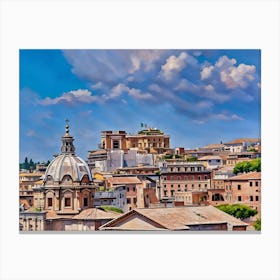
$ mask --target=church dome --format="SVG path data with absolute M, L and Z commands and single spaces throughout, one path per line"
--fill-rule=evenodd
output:
M 61 182 L 66 175 L 70 176 L 72 180 L 73 181 L 77 182 L 81 182 L 84 178 L 88 178 L 89 181 L 92 181 L 91 174 L 88 166 L 86 162 L 79 157 L 74 155 L 68 154 L 62 154 L 58 156 L 49 164 L 45 174 L 45 180 L 43 181 L 51 180 L 55 182 Z
M 79 157 L 75 155 L 75 148 L 73 144 L 74 139 L 69 133 L 69 126 L 67 121 L 66 127 L 66 131 L 64 135 L 61 139 L 62 141 L 61 154 L 54 158 L 49 165 L 46 171 L 44 179 L 44 183 L 52 182 L 56 182 L 60 183 L 65 180 L 67 181 L 80 182 L 88 182 L 92 181 L 91 173 L 87 164 L 84 160 Z

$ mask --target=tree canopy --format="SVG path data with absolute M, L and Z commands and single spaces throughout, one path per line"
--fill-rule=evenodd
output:
M 257 210 L 253 209 L 250 207 L 245 205 L 239 204 L 235 204 L 231 205 L 227 204 L 222 204 L 224 205 L 220 205 L 216 206 L 216 208 L 233 216 L 240 219 L 244 219 L 254 216 L 258 213 Z
M 255 230 L 260 231 L 261 231 L 261 219 L 257 219 L 253 226 L 254 226 Z
M 250 161 L 246 161 L 237 163 L 234 168 L 233 171 L 234 174 L 242 173 L 246 173 L 254 171 L 259 172 L 261 172 L 261 158 L 257 158 Z
M 35 163 L 33 160 L 34 159 L 29 159 L 29 161 L 27 157 L 25 157 L 24 162 L 19 164 L 19 168 L 21 169 L 30 170 L 35 170 L 36 168 L 36 164 L 40 164 L 40 162 Z M 50 162 L 49 160 L 45 163 L 43 164 L 46 166 L 48 166 Z

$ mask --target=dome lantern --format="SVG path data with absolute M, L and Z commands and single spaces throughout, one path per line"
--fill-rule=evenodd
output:
M 73 143 L 74 139 L 69 133 L 69 121 L 70 120 L 66 119 L 65 133 L 63 137 L 61 138 L 62 142 L 61 153 L 64 154 L 70 154 L 75 155 L 75 148 Z

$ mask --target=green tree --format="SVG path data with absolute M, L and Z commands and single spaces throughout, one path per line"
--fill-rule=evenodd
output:
M 30 159 L 29 164 L 29 169 L 33 169 L 34 171 L 35 168 L 35 164 L 32 159 Z
M 29 170 L 29 164 L 28 159 L 26 156 L 23 164 L 22 165 L 23 170 L 24 169 Z
M 261 219 L 257 219 L 257 220 L 253 225 L 255 229 L 255 230 L 260 231 L 261 231 Z
M 230 205 L 228 204 L 224 204 L 222 205 L 216 206 L 216 208 L 233 216 L 240 219 L 245 219 L 254 216 L 258 213 L 257 210 L 253 209 L 250 207 L 245 205 L 237 204 Z
M 187 162 L 194 162 L 198 160 L 198 158 L 196 157 L 189 157 L 188 159 L 187 157 Z
M 167 154 L 162 157 L 164 160 L 167 159 L 172 159 L 173 157 L 173 155 Z
M 237 163 L 234 168 L 233 171 L 234 174 L 243 173 L 245 172 L 246 173 L 253 171 L 260 172 L 261 170 L 261 158 L 257 158 L 250 161 L 246 161 Z

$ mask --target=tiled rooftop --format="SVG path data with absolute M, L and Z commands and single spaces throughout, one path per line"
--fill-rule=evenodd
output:
M 136 177 L 112 177 L 107 179 L 109 183 L 114 184 L 112 185 L 127 184 L 141 184 L 141 181 Z
M 124 230 L 124 223 L 120 221 L 124 218 L 134 215 L 135 216 L 139 215 L 146 219 L 147 219 L 157 224 L 163 228 L 171 230 L 182 230 L 189 229 L 189 226 L 193 225 L 212 224 L 219 224 L 226 223 L 230 224 L 234 226 L 246 226 L 247 224 L 235 218 L 212 206 L 200 206 L 196 207 L 185 207 L 163 208 L 151 208 L 135 209 L 129 212 L 124 214 L 116 219 L 105 224 L 102 228 L 108 228 L 112 229 L 114 226 L 116 230 L 120 227 Z M 130 230 L 139 230 L 142 222 L 132 223 L 131 219 L 127 219 L 126 227 L 129 227 Z
M 261 172 L 250 172 L 248 173 L 247 173 L 240 175 L 235 176 L 230 178 L 230 180 L 243 180 L 258 179 L 260 180 L 261 178 Z
M 224 143 L 225 144 L 240 144 L 238 143 L 242 144 L 244 142 L 259 142 L 262 140 L 259 138 L 237 138 L 239 139 L 235 139 L 231 141 Z

